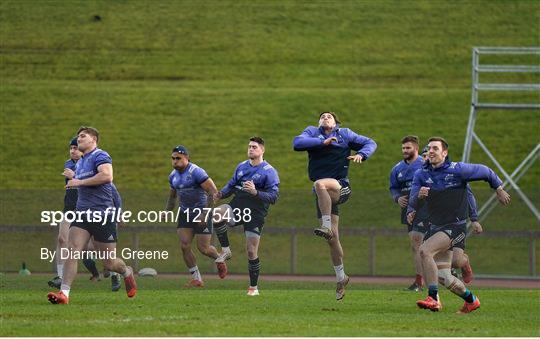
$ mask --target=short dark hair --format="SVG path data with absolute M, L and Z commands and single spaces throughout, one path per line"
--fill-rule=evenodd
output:
M 443 150 L 448 150 L 449 146 L 447 142 L 444 138 L 435 136 L 436 137 L 433 137 L 429 138 L 428 143 L 432 142 L 433 141 L 437 141 L 441 142 Z
M 341 123 L 336 113 L 328 111 L 324 111 L 319 114 L 319 120 L 323 114 L 327 113 L 332 115 L 337 124 L 341 124 Z
M 419 145 L 419 138 L 417 136 L 413 135 L 406 135 L 401 141 L 402 144 L 409 142 L 414 143 L 414 144 Z
M 252 141 L 264 146 L 264 141 L 261 137 L 255 136 L 252 137 L 248 140 L 251 141 Z
M 96 142 L 100 141 L 99 140 L 99 131 L 95 128 L 87 126 L 82 126 L 78 129 L 77 133 L 77 137 L 80 133 L 81 132 L 85 132 L 91 135 L 96 137 Z

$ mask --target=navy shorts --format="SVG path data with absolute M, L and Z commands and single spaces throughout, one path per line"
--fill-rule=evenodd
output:
M 425 221 L 420 221 L 418 222 L 415 220 L 412 225 L 408 224 L 407 223 L 408 232 L 415 231 L 420 233 L 425 234 L 428 232 L 429 226 L 427 226 L 425 225 L 429 222 Z
M 250 208 L 239 199 L 232 199 L 229 204 L 232 210 L 232 217 L 236 217 L 240 220 L 234 222 L 234 226 L 243 225 L 244 232 L 251 232 L 261 236 L 265 221 L 265 217 L 264 212 L 254 208 Z M 250 214 L 250 220 L 246 221 L 243 213 L 246 208 L 249 208 Z
M 440 226 L 430 225 L 429 229 L 425 235 L 424 240 L 425 241 L 438 232 L 442 232 L 446 234 L 451 240 L 451 245 L 449 249 L 458 248 L 465 249 L 465 242 L 467 233 L 466 222 L 461 224 L 451 224 Z
M 206 224 L 202 225 L 200 221 L 205 219 L 204 215 L 202 212 L 202 208 L 193 208 L 195 209 L 183 210 L 181 211 L 178 217 L 178 223 L 177 228 L 185 228 L 192 229 L 194 234 L 202 234 L 211 235 L 213 231 L 213 225 L 211 216 L 208 216 Z
M 86 219 L 86 214 L 81 217 L 82 221 L 75 220 L 70 227 L 77 227 L 86 230 L 94 239 L 96 241 L 104 243 L 117 243 L 117 231 L 116 222 L 108 219 L 105 223 L 101 222 L 91 222 Z
M 349 198 L 352 192 L 350 186 L 349 182 L 343 179 L 341 179 L 337 181 L 340 183 L 341 187 L 340 191 L 340 195 L 337 203 L 333 204 L 332 203 L 331 214 L 334 215 L 339 215 L 339 210 L 338 205 L 345 203 Z M 318 219 L 322 218 L 322 214 L 318 205 L 318 198 L 316 194 L 315 195 L 315 200 L 317 212 L 317 217 Z
M 77 200 L 78 196 L 78 192 L 77 189 L 67 189 L 64 198 L 64 207 L 63 211 L 64 213 L 68 211 L 75 211 L 76 209 Z

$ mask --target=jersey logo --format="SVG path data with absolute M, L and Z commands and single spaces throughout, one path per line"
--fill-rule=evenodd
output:
M 398 178 L 402 178 L 403 176 L 401 172 L 399 172 L 398 177 Z
M 239 173 L 238 171 L 238 177 L 242 177 L 244 173 L 242 172 L 244 171 L 240 171 Z
M 256 179 L 260 178 L 262 176 L 260 174 L 256 174 L 251 178 L 255 180 Z
M 254 230 L 255 232 L 259 232 L 259 228 L 257 227 L 255 227 Z
M 431 184 L 433 184 L 433 180 L 429 177 L 426 181 L 426 183 Z
M 452 168 L 456 168 L 454 167 L 458 164 L 455 162 L 451 162 L 450 167 L 450 168 L 454 169 Z
M 454 177 L 454 175 L 452 174 L 447 174 L 444 179 L 445 181 L 449 181 L 453 179 Z

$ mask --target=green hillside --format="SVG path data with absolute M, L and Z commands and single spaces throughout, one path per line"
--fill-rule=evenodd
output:
M 350 174 L 354 193 L 349 206 L 343 207 L 344 219 L 352 225 L 396 225 L 398 209 L 387 196 L 388 172 L 400 158 L 400 138 L 413 132 L 425 140 L 432 135 L 443 135 L 450 141 L 452 158 L 460 160 L 470 104 L 470 63 L 472 46 L 540 46 L 540 3 L 532 1 L 406 1 L 321 2 L 307 3 L 285 1 L 157 2 L 127 1 L 80 2 L 4 1 L 0 3 L 1 144 L 0 161 L 2 213 L 0 223 L 36 224 L 41 209 L 61 209 L 62 200 L 62 165 L 67 156 L 67 143 L 81 124 L 96 126 L 102 132 L 101 147 L 113 156 L 116 183 L 125 197 L 126 209 L 162 209 L 170 170 L 170 148 L 182 142 L 192 151 L 192 160 L 207 170 L 219 187 L 225 184 L 237 163 L 245 159 L 247 138 L 259 134 L 267 140 L 266 159 L 278 169 L 281 180 L 281 200 L 270 215 L 269 224 L 281 226 L 313 224 L 313 203 L 306 171 L 307 155 L 292 151 L 292 139 L 308 125 L 317 123 L 318 111 L 327 110 L 338 112 L 344 126 L 375 139 L 380 147 L 372 158 L 360 166 L 351 166 Z M 537 142 L 538 111 L 493 111 L 479 117 L 478 132 L 507 169 L 511 171 Z M 515 195 L 514 204 L 492 220 L 494 229 L 505 229 L 517 215 L 523 220 L 513 228 L 536 228 L 534 219 Z M 538 203 L 540 166 L 535 165 L 520 182 Z M 507 97 L 492 92 L 491 100 L 540 101 L 537 93 L 531 92 Z M 474 148 L 473 161 L 491 163 Z M 540 82 L 540 76 L 519 79 Z M 501 62 L 523 60 L 515 56 Z M 486 185 L 475 184 L 475 190 Z

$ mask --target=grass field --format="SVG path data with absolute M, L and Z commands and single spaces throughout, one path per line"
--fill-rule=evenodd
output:
M 482 302 L 482 308 L 469 315 L 458 315 L 454 313 L 462 304 L 462 300 L 442 290 L 443 311 L 436 313 L 418 309 L 414 302 L 425 295 L 401 291 L 399 286 L 385 285 L 351 285 L 344 300 L 336 303 L 334 295 L 335 283 L 261 282 L 261 296 L 252 298 L 245 296 L 245 282 L 208 280 L 205 290 L 189 290 L 179 287 L 185 278 L 138 278 L 139 294 L 132 300 L 128 300 L 123 291 L 110 293 L 108 280 L 93 285 L 81 277 L 74 284 L 69 305 L 50 305 L 46 299 L 47 288 L 43 277 L 20 277 L 13 275 L 1 275 L 1 320 L 0 335 L 5 336 L 251 336 L 509 336 L 540 336 L 538 317 L 540 309 L 540 292 L 536 290 L 484 289 L 475 290 Z
M 315 123 L 320 110 L 337 111 L 345 126 L 375 139 L 380 147 L 369 161 L 349 171 L 354 195 L 341 210 L 342 227 L 400 228 L 397 205 L 393 204 L 387 191 L 389 170 L 400 158 L 400 139 L 411 132 L 425 140 L 432 135 L 442 135 L 450 141 L 452 158 L 460 160 L 470 104 L 471 50 L 474 46 L 540 46 L 540 1 L 327 1 L 323 2 L 265 1 L 164 1 L 160 2 L 126 1 L 5 1 L 0 4 L 0 225 L 39 225 L 40 211 L 62 209 L 63 179 L 60 175 L 67 153 L 67 143 L 81 124 L 96 126 L 102 133 L 101 146 L 113 156 L 116 183 L 124 197 L 125 210 L 163 209 L 168 188 L 171 146 L 183 143 L 192 151 L 192 160 L 207 170 L 218 186 L 224 186 L 238 162 L 245 159 L 246 139 L 257 133 L 267 140 L 266 158 L 280 172 L 281 198 L 269 213 L 268 227 L 314 226 L 314 202 L 306 172 L 307 155 L 292 151 L 292 139 L 307 126 Z M 477 132 L 510 173 L 537 142 L 537 111 L 493 111 L 478 117 Z M 480 273 L 527 274 L 527 241 L 522 239 L 500 240 L 477 238 L 469 243 Z M 32 270 L 48 270 L 51 266 L 38 260 L 39 247 L 52 247 L 53 229 L 49 234 L 5 235 L 11 242 L 0 249 L 1 271 L 15 271 L 24 259 Z M 538 223 L 514 193 L 512 205 L 495 211 L 484 223 L 485 230 L 538 230 Z M 410 274 L 410 265 L 406 239 L 378 240 L 377 274 Z M 261 249 L 269 272 L 287 273 L 288 237 L 265 235 Z M 329 273 L 307 258 L 327 254 L 314 239 L 300 238 L 298 270 L 304 273 Z M 357 274 L 367 274 L 366 239 L 349 238 L 345 244 L 348 267 Z M 537 206 L 540 199 L 540 166 L 536 164 L 519 182 Z M 174 234 L 169 235 L 146 235 L 141 238 L 141 248 L 178 250 Z M 483 99 L 536 102 L 540 100 L 536 92 L 515 93 L 508 97 L 496 91 Z M 475 144 L 471 161 L 492 165 Z M 505 79 L 540 83 L 540 74 Z M 490 63 L 525 62 L 519 57 L 483 60 Z M 473 184 L 481 202 L 488 196 L 484 184 Z M 170 261 L 158 269 L 177 272 L 179 264 Z M 497 74 L 484 80 L 498 82 L 504 75 Z M 244 270 L 243 260 L 232 270 Z M 538 65 L 538 57 L 526 62 Z M 276 261 L 270 251 L 281 254 Z M 235 248 L 243 248 L 238 238 Z
M 400 138 L 414 132 L 424 140 L 431 135 L 443 135 L 450 141 L 453 158 L 460 159 L 469 110 L 471 49 L 475 46 L 540 46 L 540 4 L 535 1 L 348 1 L 344 2 L 240 1 L 201 2 L 172 1 L 155 4 L 133 1 L 98 1 L 76 2 L 52 1 L 2 1 L 0 8 L 0 57 L 2 137 L 0 159 L 3 189 L 59 188 L 63 181 L 58 174 L 67 155 L 67 142 L 80 124 L 90 124 L 102 130 L 102 147 L 110 152 L 115 163 L 115 181 L 120 189 L 166 189 L 170 147 L 183 142 L 192 152 L 192 160 L 206 169 L 219 186 L 225 184 L 237 163 L 245 158 L 246 139 L 258 133 L 267 139 L 267 159 L 279 170 L 283 188 L 308 188 L 305 154 L 292 152 L 291 140 L 307 126 L 317 122 L 317 113 L 328 108 L 340 113 L 345 126 L 377 140 L 379 148 L 371 160 L 350 172 L 353 187 L 386 189 L 389 170 L 400 159 Z M 514 168 L 538 140 L 522 137 L 536 134 L 534 110 L 511 115 L 502 111 L 479 117 L 478 132 L 506 167 Z M 523 177 L 524 187 L 538 188 L 539 166 Z M 20 175 L 20 163 L 26 168 L 39 168 L 40 175 Z M 522 100 L 539 101 L 536 93 L 515 94 Z M 473 161 L 488 161 L 484 156 L 472 156 Z M 521 80 L 538 82 L 539 75 Z M 492 93 L 496 99 L 503 100 L 502 93 Z

